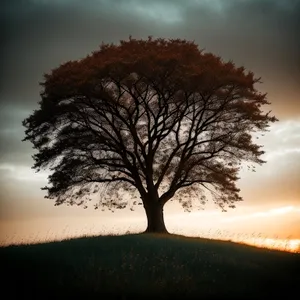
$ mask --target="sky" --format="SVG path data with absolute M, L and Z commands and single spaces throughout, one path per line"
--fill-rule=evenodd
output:
M 195 41 L 199 47 L 222 57 L 225 61 L 233 60 L 237 66 L 244 66 L 262 80 L 257 89 L 268 94 L 268 100 L 272 103 L 268 108 L 279 119 L 258 143 L 264 145 L 266 164 L 257 167 L 255 173 L 241 169 L 239 184 L 244 201 L 235 208 L 224 214 L 211 204 L 203 210 L 185 214 L 178 204 L 167 204 L 165 208 L 166 227 L 171 231 L 197 234 L 222 231 L 222 235 L 262 234 L 269 237 L 292 238 L 300 239 L 300 39 L 300 0 L 229 0 L 223 1 L 209 0 L 84 0 L 5 0 L 1 2 L 0 19 L 1 37 L 0 115 L 0 242 L 10 239 L 23 239 L 48 235 L 57 236 L 86 232 L 115 231 L 144 229 L 146 222 L 145 215 L 141 207 L 133 212 L 127 209 L 113 213 L 64 206 L 54 207 L 53 201 L 43 198 L 45 193 L 39 189 L 47 184 L 47 172 L 36 173 L 31 169 L 33 149 L 29 142 L 21 142 L 25 133 L 21 122 L 38 108 L 40 88 L 39 84 L 43 79 L 43 74 L 69 60 L 80 59 L 98 49 L 101 43 L 118 43 L 121 39 L 136 38 L 146 38 L 150 35 L 156 38 L 180 38 Z

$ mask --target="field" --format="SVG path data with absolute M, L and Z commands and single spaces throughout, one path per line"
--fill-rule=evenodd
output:
M 155 297 L 159 299 L 167 298 L 206 299 L 268 299 L 276 296 L 286 299 L 295 299 L 294 293 L 299 294 L 300 278 L 300 254 L 264 249 L 231 242 L 187 237 L 176 235 L 131 234 L 119 236 L 108 236 L 86 237 L 60 241 L 28 245 L 0 247 L 1 270 L 4 278 L 1 280 L 2 292 L 7 292 L 10 298 L 17 297 L 45 298 L 50 296 L 54 299 L 67 299 L 81 296 L 87 299 L 131 299 L 135 296 Z

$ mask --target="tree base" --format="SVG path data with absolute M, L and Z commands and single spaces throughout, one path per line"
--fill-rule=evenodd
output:
M 144 233 L 164 234 L 168 234 L 168 232 L 165 225 L 163 213 L 163 205 L 160 204 L 156 202 L 152 202 L 148 201 L 152 204 L 148 205 L 144 205 L 145 210 L 147 217 L 147 228 Z
M 147 228 L 143 233 L 144 234 L 170 234 L 166 229 L 164 230 L 151 230 Z

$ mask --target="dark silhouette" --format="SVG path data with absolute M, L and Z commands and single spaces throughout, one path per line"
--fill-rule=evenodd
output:
M 224 210 L 242 199 L 236 186 L 237 176 L 242 161 L 259 164 L 265 163 L 260 157 L 264 153 L 259 145 L 253 143 L 251 133 L 268 130 L 269 123 L 277 121 L 275 117 L 263 112 L 261 106 L 267 104 L 266 95 L 258 92 L 253 85 L 259 81 L 252 72 L 246 72 L 243 67 L 236 67 L 233 62 L 223 62 L 218 56 L 200 51 L 195 43 L 179 39 L 173 40 L 157 39 L 137 40 L 130 37 L 128 41 L 121 41 L 119 45 L 103 44 L 100 49 L 83 59 L 64 63 L 49 74 L 44 75 L 43 89 L 41 96 L 40 108 L 22 122 L 27 131 L 24 140 L 30 140 L 38 151 L 34 156 L 34 169 L 49 167 L 54 172 L 49 178 L 50 187 L 44 187 L 48 192 L 47 198 L 56 199 L 56 206 L 65 203 L 86 206 L 90 194 L 100 192 L 103 182 L 109 187 L 95 207 L 106 206 L 110 209 L 123 208 L 128 204 L 118 192 L 126 190 L 139 196 L 146 212 L 148 223 L 146 232 L 167 232 L 164 222 L 163 210 L 164 204 L 175 196 L 187 211 L 192 207 L 192 198 L 197 198 L 204 204 L 207 200 L 203 191 L 210 190 L 214 202 Z

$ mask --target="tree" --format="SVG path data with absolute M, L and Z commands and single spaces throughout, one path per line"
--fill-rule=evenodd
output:
M 39 152 L 33 155 L 35 162 L 33 168 L 37 170 L 48 167 L 54 172 L 48 178 L 51 185 L 42 189 L 47 191 L 46 198 L 55 199 L 55 205 L 66 203 L 86 206 L 92 193 L 101 193 L 104 183 L 107 189 L 95 208 L 106 206 L 110 209 L 126 207 L 127 203 L 119 192 L 126 191 L 139 196 L 146 212 L 148 224 L 146 232 L 167 232 L 164 222 L 163 207 L 169 200 L 177 199 L 188 211 L 196 198 L 203 202 L 207 201 L 205 191 L 209 191 L 214 202 L 224 211 L 228 207 L 234 208 L 236 202 L 241 201 L 236 183 L 242 162 L 261 164 L 265 162 L 260 157 L 264 152 L 259 145 L 253 143 L 251 134 L 267 130 L 269 123 L 277 121 L 275 117 L 263 112 L 260 106 L 270 104 L 266 99 L 266 95 L 257 91 L 254 86 L 259 81 L 252 72 L 246 72 L 245 67 L 236 67 L 233 62 L 223 62 L 221 58 L 199 49 L 194 42 L 177 39 L 155 39 L 137 40 L 130 37 L 127 41 L 122 40 L 119 45 L 102 43 L 100 49 L 83 59 L 64 63 L 43 77 L 40 108 L 22 122 L 26 128 L 24 141 L 29 140 Z

